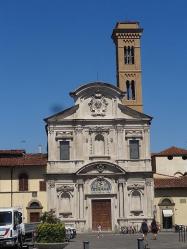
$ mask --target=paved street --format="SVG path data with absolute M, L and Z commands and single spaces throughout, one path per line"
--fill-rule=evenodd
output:
M 137 234 L 136 235 L 116 234 L 104 234 L 103 238 L 98 239 L 96 234 L 80 234 L 82 235 L 77 235 L 77 238 L 76 238 L 70 242 L 66 248 L 67 249 L 83 249 L 83 241 L 89 241 L 90 243 L 89 249 L 136 249 L 138 248 L 137 243 L 137 238 L 142 236 Z M 178 242 L 178 234 L 174 233 L 160 233 L 157 240 L 152 240 L 152 234 L 148 234 L 148 242 L 150 249 L 174 249 L 187 248 L 187 242 Z

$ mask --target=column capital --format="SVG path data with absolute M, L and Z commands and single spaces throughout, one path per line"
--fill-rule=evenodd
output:
M 78 179 L 77 182 L 78 185 L 83 185 L 84 183 L 83 179 Z
M 126 184 L 126 180 L 122 178 L 119 178 L 118 180 L 118 184 Z

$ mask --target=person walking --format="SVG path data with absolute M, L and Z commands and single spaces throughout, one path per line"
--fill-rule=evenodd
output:
M 151 231 L 153 235 L 153 240 L 156 240 L 157 239 L 158 227 L 155 219 L 153 219 L 151 223 Z
M 147 240 L 147 236 L 148 230 L 147 220 L 145 219 L 144 219 L 141 225 L 141 232 L 142 230 L 144 240 Z
M 103 235 L 101 233 L 102 229 L 101 224 L 98 224 L 97 227 L 97 238 L 99 238 Z

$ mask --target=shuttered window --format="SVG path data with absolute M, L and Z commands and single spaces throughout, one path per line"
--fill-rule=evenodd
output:
M 40 181 L 40 191 L 46 191 L 46 182 L 44 181 Z
M 60 141 L 60 160 L 69 160 L 70 158 L 70 145 L 69 143 L 71 142 L 67 141 Z
M 131 140 L 129 141 L 130 151 L 130 159 L 139 159 L 139 140 Z
M 28 178 L 27 174 L 21 174 L 19 177 L 19 191 L 28 191 Z

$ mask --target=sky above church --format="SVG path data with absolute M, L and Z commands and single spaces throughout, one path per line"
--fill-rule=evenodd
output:
M 187 0 L 135 0 L 131 1 L 123 0 L 22 0 L 0 1 L 0 82 L 1 86 L 0 97 L 1 118 L 0 127 L 0 149 L 24 149 L 28 152 L 38 152 L 38 148 L 42 146 L 42 152 L 46 152 L 47 144 L 47 138 L 43 119 L 61 110 L 73 106 L 73 101 L 68 93 L 74 90 L 82 84 L 98 80 L 116 84 L 115 47 L 111 38 L 112 31 L 117 21 L 139 21 L 141 26 L 144 30 L 141 41 L 143 100 L 144 113 L 154 117 L 151 128 L 151 152 L 158 152 L 171 146 L 187 148 L 187 76 Z

